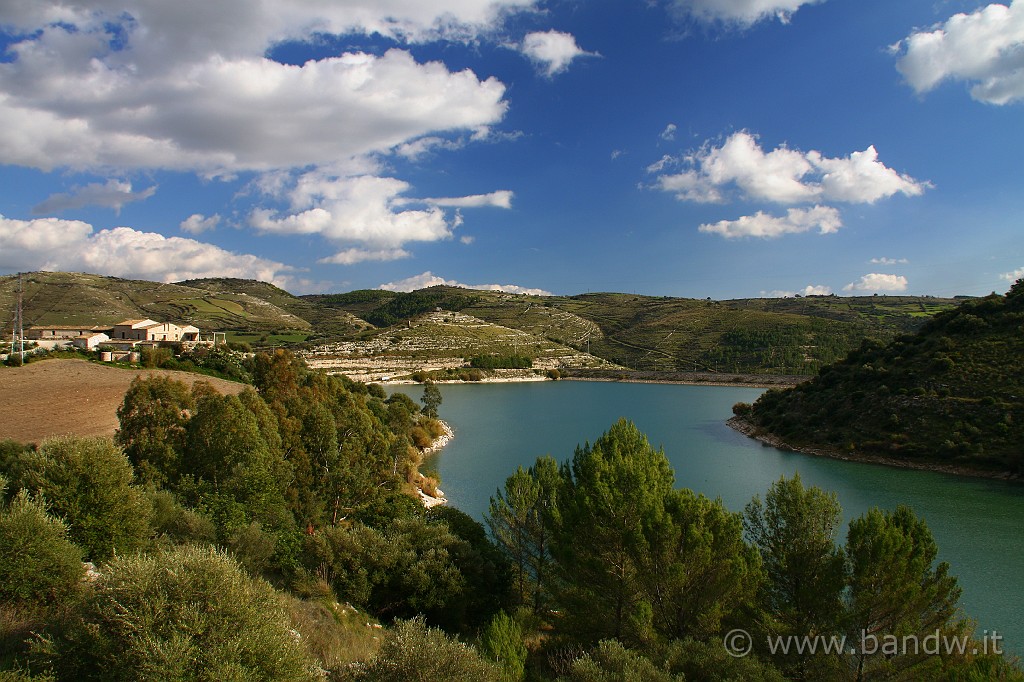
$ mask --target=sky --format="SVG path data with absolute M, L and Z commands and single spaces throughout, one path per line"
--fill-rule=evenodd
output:
M 981 295 L 1003 291 L 1024 274 L 1024 0 L 1004 4 L 957 0 L 149 0 L 5 0 L 0 5 L 0 272 L 63 270 L 163 281 L 219 276 L 261 279 L 298 294 L 377 288 L 407 290 L 443 283 L 508 291 L 568 295 L 601 291 L 716 299 L 819 294 Z

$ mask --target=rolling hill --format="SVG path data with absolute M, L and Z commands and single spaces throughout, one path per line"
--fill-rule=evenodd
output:
M 866 341 L 842 361 L 823 368 L 817 377 L 790 390 L 767 392 L 750 408 L 738 406 L 736 413 L 754 435 L 772 438 L 796 449 L 815 449 L 827 454 L 853 453 L 887 458 L 896 463 L 927 463 L 1020 476 L 1024 464 L 1024 280 L 1019 280 L 1005 296 L 991 295 L 938 314 L 914 334 L 900 336 L 888 344 Z
M 953 308 L 963 300 L 897 296 L 838 297 L 834 296 L 720 301 L 607 293 L 543 297 L 440 286 L 407 293 L 363 289 L 349 293 L 297 296 L 265 282 L 225 278 L 197 279 L 171 284 L 105 277 L 90 274 L 41 272 L 25 274 L 25 318 L 27 324 L 112 324 L 123 319 L 143 317 L 192 323 L 205 331 L 232 331 L 230 338 L 262 345 L 303 342 L 311 354 L 340 341 L 358 345 L 357 354 L 394 352 L 386 341 L 404 335 L 411 322 L 438 311 L 459 313 L 532 338 L 524 347 L 556 345 L 638 371 L 810 375 L 843 357 L 868 337 L 884 342 L 919 328 L 936 313 Z M 447 328 L 434 326 L 438 336 L 431 341 L 426 327 L 420 328 L 417 355 L 448 356 L 451 344 Z M 13 310 L 16 277 L 0 277 L 0 311 Z M 487 352 L 509 352 L 507 344 L 499 341 L 481 347 Z M 511 338 L 505 331 L 493 339 Z M 9 316 L 4 321 L 9 333 Z

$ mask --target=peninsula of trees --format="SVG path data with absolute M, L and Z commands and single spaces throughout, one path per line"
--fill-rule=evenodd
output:
M 888 344 L 865 342 L 842 361 L 823 368 L 815 378 L 792 389 L 766 392 L 753 406 L 740 404 L 733 409 L 748 432 L 790 447 L 843 456 L 864 455 L 897 463 L 935 466 L 986 474 L 1019 477 L 1024 463 L 1024 299 L 1024 280 L 1018 280 L 1004 296 L 993 294 L 936 315 L 915 334 L 900 336 Z

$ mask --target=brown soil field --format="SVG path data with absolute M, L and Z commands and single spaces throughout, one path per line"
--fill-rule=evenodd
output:
M 137 376 L 162 375 L 191 384 L 205 380 L 223 394 L 238 394 L 245 388 L 243 384 L 186 372 L 162 370 L 140 370 L 107 366 L 76 359 L 54 359 L 35 362 L 18 368 L 0 367 L 0 394 L 3 403 L 0 409 L 0 439 L 11 439 L 26 443 L 37 443 L 49 436 L 68 434 L 86 436 L 112 436 L 118 426 L 116 412 L 132 380 Z

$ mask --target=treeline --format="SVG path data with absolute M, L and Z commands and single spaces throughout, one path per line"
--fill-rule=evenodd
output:
M 422 314 L 434 311 L 438 308 L 448 311 L 457 312 L 470 306 L 477 301 L 477 297 L 463 294 L 441 287 L 433 287 L 412 292 L 388 292 L 372 290 L 363 290 L 340 294 L 311 297 L 319 303 L 330 307 L 351 308 L 363 319 L 378 327 L 388 327 Z
M 533 361 L 532 357 L 516 354 L 508 354 L 506 355 L 494 354 L 483 355 L 475 356 L 470 359 L 470 366 L 474 368 L 487 370 L 502 369 L 528 369 L 532 367 Z
M 963 303 L 960 307 L 937 314 L 915 334 L 901 336 L 888 344 L 867 341 L 841 361 L 821 369 L 817 377 L 790 390 L 766 392 L 752 407 L 740 406 L 740 417 L 796 446 L 808 445 L 908 459 L 925 460 L 1020 474 L 1024 464 L 1020 444 L 1024 438 L 1024 310 L 1024 281 L 1017 281 L 1005 296 L 993 295 Z
M 675 488 L 673 474 L 663 451 L 652 448 L 632 423 L 622 420 L 592 444 L 579 447 L 571 461 L 560 464 L 550 457 L 539 458 L 530 469 L 519 468 L 491 500 L 487 522 L 499 546 L 512 564 L 513 594 L 523 623 L 545 635 L 523 664 L 529 679 L 607 680 L 767 680 L 1024 679 L 1020 671 L 998 655 L 893 655 L 892 642 L 944 637 L 967 643 L 966 651 L 986 652 L 985 643 L 971 640 L 973 624 L 957 610 L 960 590 L 946 563 L 937 563 L 937 546 L 925 523 L 904 506 L 890 512 L 873 509 L 850 523 L 844 544 L 839 544 L 842 514 L 835 494 L 804 486 L 799 477 L 777 480 L 762 499 L 756 498 L 740 513 L 728 511 L 720 501 Z M 818 639 L 817 649 L 773 646 L 784 641 L 809 643 Z M 842 649 L 823 650 L 822 641 L 846 641 Z

